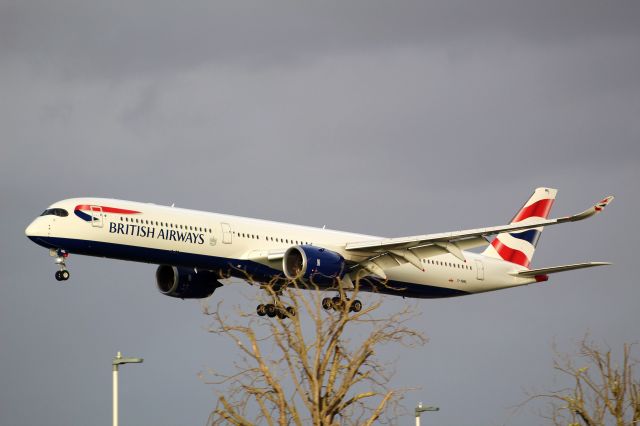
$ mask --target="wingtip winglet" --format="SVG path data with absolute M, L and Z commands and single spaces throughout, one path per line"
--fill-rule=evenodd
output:
M 565 218 L 560 221 L 577 221 L 585 219 L 595 215 L 603 211 L 605 207 L 613 201 L 614 196 L 607 196 L 594 205 L 588 209 L 578 214 Z
M 615 197 L 612 195 L 606 197 L 597 203 L 594 207 L 594 208 L 596 212 L 600 212 L 608 205 L 613 201 Z

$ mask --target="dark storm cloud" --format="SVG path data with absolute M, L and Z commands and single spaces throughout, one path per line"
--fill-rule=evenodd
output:
M 371 2 L 367 1 L 310 3 L 249 1 L 229 2 L 194 1 L 187 5 L 170 1 L 148 3 L 144 1 L 109 2 L 57 1 L 5 1 L 0 10 L 0 50 L 3 60 L 25 60 L 39 67 L 53 67 L 64 72 L 65 76 L 118 78 L 124 75 L 144 73 L 151 74 L 195 67 L 211 63 L 256 65 L 293 62 L 342 51 L 403 47 L 422 44 L 439 45 L 465 40 L 503 43 L 508 40 L 527 43 L 561 43 L 573 39 L 637 36 L 638 2 L 631 0 L 611 3 L 594 0 L 562 1 L 523 1 L 496 0 L 483 2 L 469 1 L 426 2 L 418 1 Z
M 234 348 L 206 334 L 198 304 L 172 300 L 154 291 L 154 266 L 71 256 L 72 280 L 61 286 L 52 279 L 54 267 L 46 251 L 26 240 L 22 230 L 51 202 L 73 196 L 94 195 L 138 200 L 390 236 L 397 236 L 500 224 L 509 219 L 535 186 L 548 185 L 560 188 L 553 214 L 570 215 L 610 192 L 618 197 L 606 213 L 587 222 L 546 229 L 533 263 L 539 267 L 590 260 L 612 260 L 614 267 L 558 275 L 544 285 L 449 300 L 417 302 L 424 316 L 411 324 L 432 338 L 426 348 L 402 353 L 397 386 L 425 386 L 409 396 L 407 406 L 421 399 L 442 406 L 437 424 L 539 424 L 530 412 L 512 419 L 507 408 L 523 400 L 522 387 L 553 385 L 550 341 L 568 343 L 588 330 L 614 347 L 624 341 L 638 341 L 635 213 L 640 207 L 640 3 L 636 1 L 544 1 L 332 2 L 59 2 L 0 1 L 0 247 L 0 378 L 11 386 L 0 386 L 1 425 L 109 423 L 110 358 L 118 350 L 146 357 L 145 364 L 122 371 L 123 424 L 203 424 L 216 396 L 195 377 L 202 368 L 232 365 Z M 256 295 L 258 290 L 245 285 L 218 289 L 211 302 L 230 313 L 234 305 L 251 306 L 240 294 Z M 405 300 L 386 297 L 384 312 L 397 310 Z M 399 355 L 399 348 L 386 348 L 391 359 Z

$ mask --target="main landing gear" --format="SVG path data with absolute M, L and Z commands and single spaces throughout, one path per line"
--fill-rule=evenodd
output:
M 267 315 L 268 317 L 272 318 L 277 316 L 279 319 L 283 319 L 296 316 L 296 311 L 295 307 L 291 306 L 286 306 L 281 302 L 279 297 L 280 293 L 270 291 L 273 296 L 273 303 L 264 304 L 260 304 L 256 307 L 256 311 L 259 316 L 263 316 Z
M 57 281 L 65 281 L 69 279 L 70 275 L 69 271 L 66 269 L 66 265 L 65 261 L 69 254 L 61 249 L 52 249 L 50 252 L 51 256 L 55 257 L 54 262 L 59 268 L 59 270 L 55 272 L 55 277 Z
M 266 315 L 272 318 L 277 316 L 278 318 L 283 319 L 296 316 L 296 309 L 292 306 L 288 306 L 286 307 L 279 302 L 275 303 L 263 304 L 257 305 L 256 311 L 259 316 L 264 316 Z
M 337 311 L 342 310 L 346 303 L 350 303 L 349 310 L 351 312 L 360 312 L 363 306 L 361 301 L 357 299 L 352 301 L 347 298 L 342 298 L 338 296 L 331 298 L 323 298 L 322 303 L 322 307 L 326 310 L 330 310 L 332 309 Z

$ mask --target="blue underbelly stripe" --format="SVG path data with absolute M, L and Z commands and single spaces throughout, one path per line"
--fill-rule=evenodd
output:
M 143 247 L 93 241 L 50 237 L 28 237 L 34 242 L 47 248 L 59 248 L 73 254 L 85 255 L 156 264 L 163 264 L 208 270 L 223 271 L 239 278 L 244 278 L 249 275 L 259 282 L 267 282 L 277 276 L 283 276 L 283 272 L 250 260 L 236 259 Z M 391 295 L 416 298 L 442 298 L 466 295 L 470 293 L 459 290 L 422 284 L 393 281 L 383 281 L 374 277 L 364 277 L 360 283 L 360 291 L 375 292 Z

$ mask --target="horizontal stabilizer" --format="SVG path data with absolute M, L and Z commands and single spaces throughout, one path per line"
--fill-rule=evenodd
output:
M 612 264 L 608 262 L 585 262 L 587 263 L 582 263 L 566 265 L 544 268 L 528 270 L 516 272 L 512 274 L 519 277 L 534 277 L 548 274 L 579 269 Z

